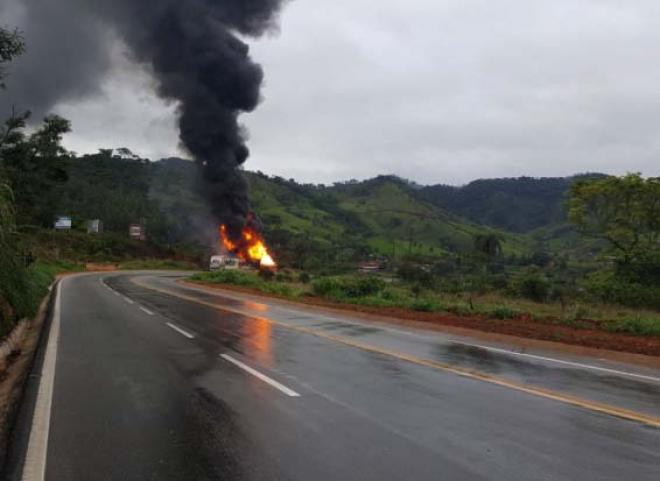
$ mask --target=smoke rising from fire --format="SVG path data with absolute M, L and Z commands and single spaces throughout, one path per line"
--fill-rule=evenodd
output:
M 201 166 L 204 192 L 218 223 L 226 225 L 231 236 L 238 236 L 248 219 L 249 207 L 246 183 L 239 169 L 249 155 L 245 131 L 237 120 L 240 114 L 254 110 L 259 103 L 264 71 L 250 57 L 249 48 L 239 35 L 256 37 L 274 29 L 276 18 L 284 0 L 10 0 L 3 9 L 25 34 L 29 50 L 25 58 L 15 65 L 10 83 L 18 86 L 18 97 L 12 99 L 19 107 L 35 110 L 39 116 L 59 101 L 85 94 L 96 88 L 109 68 L 109 37 L 116 36 L 125 44 L 136 61 L 148 66 L 157 81 L 159 96 L 179 103 L 180 142 Z M 4 102 L 13 97 L 5 94 Z M 1 105 L 4 114 L 8 105 Z M 31 95 L 38 96 L 33 103 Z

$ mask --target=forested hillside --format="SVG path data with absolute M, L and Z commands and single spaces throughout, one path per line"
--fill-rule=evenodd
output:
M 435 257 L 472 250 L 475 235 L 493 233 L 501 238 L 505 255 L 523 255 L 542 250 L 561 251 L 585 246 L 584 241 L 571 228 L 563 227 L 565 220 L 564 196 L 576 178 L 534 179 L 529 178 L 480 180 L 461 188 L 442 186 L 421 187 L 394 176 L 380 176 L 363 182 L 351 181 L 328 186 L 306 184 L 258 173 L 245 172 L 250 189 L 253 208 L 263 221 L 268 238 L 279 257 L 292 262 L 331 262 L 352 261 L 374 255 L 399 258 L 408 256 Z M 211 247 L 216 241 L 217 229 L 197 188 L 197 170 L 194 164 L 186 160 L 174 158 L 153 162 L 104 150 L 97 154 L 70 159 L 68 166 L 68 181 L 59 188 L 58 213 L 72 216 L 79 222 L 94 218 L 102 219 L 107 230 L 124 233 L 129 223 L 145 220 L 151 237 L 160 242 L 171 244 L 193 242 Z M 519 234 L 533 230 L 528 236 Z
M 418 255 L 436 257 L 448 252 L 459 252 L 471 249 L 474 235 L 490 230 L 460 217 L 463 212 L 440 206 L 416 186 L 394 176 L 382 176 L 363 182 L 338 183 L 332 186 L 302 185 L 294 181 L 246 171 L 254 211 L 264 220 L 266 232 L 275 249 L 286 257 L 288 252 L 314 252 L 317 258 L 365 257 L 371 253 L 390 256 Z M 124 232 L 129 223 L 145 219 L 151 236 L 160 241 L 174 244 L 189 241 L 212 245 L 217 234 L 205 203 L 197 191 L 197 168 L 189 161 L 173 158 L 152 162 L 130 156 L 115 156 L 112 151 L 104 150 L 97 154 L 71 159 L 68 165 L 68 181 L 60 188 L 59 213 L 72 216 L 80 222 L 94 218 L 102 219 L 107 230 Z M 505 253 L 519 253 L 527 249 L 527 239 L 501 231 L 499 235 L 504 239 Z M 510 217 L 526 215 L 509 212 Z M 518 201 L 518 209 L 525 209 Z
M 560 178 L 536 178 L 526 177 L 476 180 L 462 187 L 442 185 L 429 186 L 419 190 L 422 197 L 437 206 L 477 223 L 484 224 L 515 232 L 526 232 L 566 221 L 566 212 L 565 203 L 567 194 L 572 184 L 579 180 L 587 178 L 602 178 L 603 174 L 585 174 L 577 176 Z

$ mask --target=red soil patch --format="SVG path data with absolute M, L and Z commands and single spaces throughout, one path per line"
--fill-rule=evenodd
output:
M 597 328 L 599 321 L 585 321 L 583 323 L 593 327 L 575 327 L 557 324 L 550 320 L 534 320 L 525 315 L 515 319 L 494 319 L 481 316 L 460 316 L 444 313 L 420 312 L 402 308 L 365 306 L 340 303 L 316 297 L 305 297 L 294 300 L 286 297 L 265 293 L 257 289 L 230 285 L 194 281 L 194 284 L 234 291 L 308 305 L 376 315 L 390 318 L 414 321 L 434 325 L 450 326 L 537 340 L 557 342 L 571 345 L 654 356 L 660 356 L 660 337 L 646 336 L 638 336 L 622 333 L 610 332 Z

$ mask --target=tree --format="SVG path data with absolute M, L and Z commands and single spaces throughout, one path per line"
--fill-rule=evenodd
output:
M 56 187 L 66 181 L 69 154 L 61 145 L 62 135 L 70 130 L 70 121 L 55 115 L 46 117 L 41 128 L 29 136 L 24 133 L 26 115 L 11 118 L 6 122 L 5 129 L 0 132 L 0 166 L 8 179 L 15 197 L 19 224 L 31 224 L 50 225 L 55 215 L 58 204 L 55 192 Z
M 4 65 L 12 60 L 24 51 L 25 45 L 22 37 L 18 31 L 16 30 L 11 31 L 4 28 L 0 27 L 0 89 L 5 87 L 3 80 L 6 76 Z
M 474 246 L 476 251 L 480 254 L 484 256 L 490 261 L 502 253 L 502 247 L 500 237 L 496 234 L 477 234 L 474 238 Z
M 587 235 L 606 240 L 619 263 L 626 266 L 637 263 L 641 263 L 650 258 L 657 258 L 660 251 L 660 178 L 642 178 L 640 174 L 629 174 L 624 176 L 582 181 L 573 184 L 568 203 L 570 221 L 576 225 L 581 232 Z
M 18 114 L 13 110 L 11 116 L 5 121 L 4 125 L 0 130 L 0 149 L 9 144 L 15 144 L 22 141 L 24 138 L 23 130 L 26 126 L 26 122 L 30 115 L 29 111 Z

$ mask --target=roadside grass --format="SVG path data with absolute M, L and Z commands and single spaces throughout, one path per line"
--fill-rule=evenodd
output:
M 419 312 L 450 313 L 459 316 L 481 316 L 492 319 L 548 322 L 578 328 L 586 328 L 644 336 L 660 336 L 660 312 L 646 309 L 635 309 L 616 305 L 576 303 L 562 305 L 558 303 L 542 303 L 511 297 L 496 293 L 490 293 L 482 295 L 463 293 L 444 293 L 429 289 L 415 289 L 411 286 L 400 282 L 388 282 L 378 277 L 360 276 L 336 276 L 320 277 L 307 284 L 277 280 L 265 280 L 256 273 L 243 271 L 218 271 L 199 273 L 189 278 L 194 281 L 242 286 L 293 299 L 303 296 L 323 298 L 340 303 L 373 307 L 398 308 Z
M 220 270 L 218 271 L 197 273 L 190 277 L 190 280 L 209 283 L 226 284 L 257 289 L 263 292 L 290 298 L 297 298 L 305 294 L 305 289 L 303 284 L 271 280 L 269 281 L 263 279 L 254 273 L 236 270 Z
M 606 329 L 613 332 L 623 332 L 637 335 L 656 336 L 660 336 L 660 320 L 656 318 L 636 318 L 632 319 L 626 319 L 610 322 L 605 325 Z
M 198 270 L 199 266 L 193 262 L 167 259 L 138 259 L 136 260 L 130 260 L 121 262 L 117 265 L 120 270 Z
M 14 281 L 10 289 L 5 292 L 6 300 L 12 309 L 4 309 L 5 313 L 0 313 L 0 338 L 6 336 L 21 318 L 31 318 L 35 316 L 43 298 L 47 295 L 49 287 L 54 280 L 57 274 L 84 270 L 80 264 L 65 262 L 58 262 L 44 263 L 38 262 L 25 269 L 20 269 L 13 274 Z

